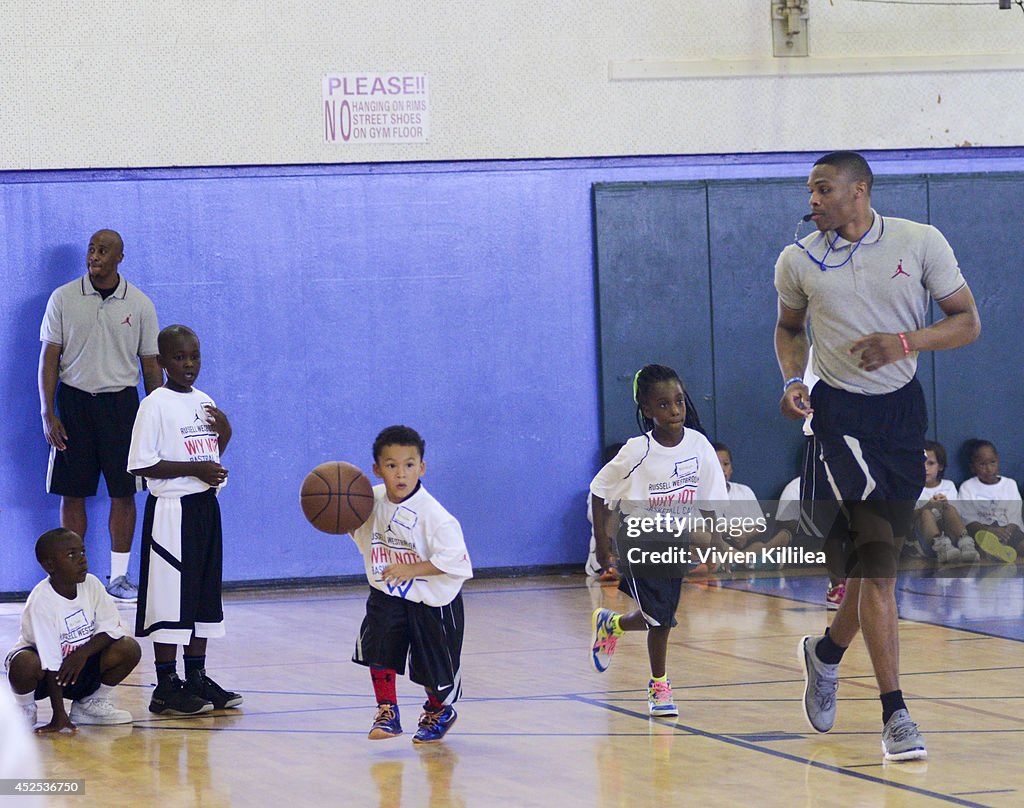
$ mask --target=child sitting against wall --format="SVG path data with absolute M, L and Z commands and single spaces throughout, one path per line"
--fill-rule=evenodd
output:
M 930 547 L 941 564 L 972 563 L 980 559 L 974 540 L 968 533 L 954 503 L 959 497 L 955 483 L 942 477 L 948 462 L 946 452 L 941 443 L 926 441 L 925 446 L 925 485 L 915 506 L 914 519 L 914 533 L 925 549 Z

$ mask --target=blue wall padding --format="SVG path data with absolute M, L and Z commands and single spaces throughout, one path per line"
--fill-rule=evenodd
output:
M 83 273 L 87 237 L 99 227 L 115 227 L 125 238 L 124 274 L 153 297 L 162 323 L 184 322 L 202 338 L 204 367 L 199 383 L 231 417 L 236 435 L 224 460 L 232 475 L 223 498 L 226 581 L 358 574 L 363 566 L 350 540 L 318 533 L 301 517 L 297 493 L 305 472 L 326 459 L 348 459 L 370 472 L 370 444 L 380 427 L 403 421 L 421 430 L 428 443 L 426 484 L 461 521 L 477 568 L 580 563 L 585 559 L 588 533 L 582 496 L 599 463 L 601 444 L 592 187 L 595 183 L 806 176 L 810 155 L 755 155 L 435 164 L 261 168 L 19 172 L 0 176 L 0 227 L 3 233 L 5 294 L 0 299 L 0 592 L 28 591 L 42 576 L 31 551 L 36 536 L 58 523 L 58 500 L 43 491 L 47 449 L 41 430 L 36 385 L 39 323 L 51 289 Z M 770 333 L 746 331 L 770 297 L 760 294 L 737 298 L 737 330 L 731 338 L 725 323 L 714 322 L 716 342 L 734 340 L 752 349 L 714 361 L 715 386 L 727 389 L 731 364 L 751 378 L 771 378 L 772 406 L 762 415 L 765 430 L 784 430 L 774 411 L 777 372 L 768 365 Z M 1021 276 L 1015 245 L 955 243 L 975 284 L 988 289 L 982 273 L 1001 273 L 995 295 Z M 105 495 L 90 504 L 88 547 L 94 573 L 108 573 Z M 799 189 L 782 204 L 782 231 L 767 227 L 751 237 L 770 242 L 772 254 L 788 239 L 804 204 Z M 889 172 L 923 172 L 931 161 L 967 163 L 959 154 L 888 154 Z M 979 382 L 997 369 L 991 350 L 1009 346 L 1004 337 L 972 350 Z M 747 271 L 762 284 L 771 266 L 732 267 L 713 247 L 715 273 Z M 1021 154 L 997 150 L 968 157 L 1020 162 Z M 1004 440 L 1007 460 L 1020 455 L 1015 435 Z M 1016 228 L 992 224 L 989 229 L 1010 238 Z M 742 476 L 756 482 L 759 472 L 751 467 Z M 1020 199 L 999 215 L 1021 210 Z M 715 415 L 730 422 L 719 403 Z

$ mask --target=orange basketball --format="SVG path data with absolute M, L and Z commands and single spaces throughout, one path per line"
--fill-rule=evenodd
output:
M 374 499 L 371 483 L 364 473 L 355 465 L 342 461 L 328 461 L 317 466 L 305 477 L 300 490 L 301 507 L 306 518 L 318 530 L 332 534 L 350 533 L 365 523 L 372 513 Z

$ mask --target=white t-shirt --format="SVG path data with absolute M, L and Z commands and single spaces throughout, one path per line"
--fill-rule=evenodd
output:
M 777 522 L 798 521 L 800 517 L 800 477 L 798 476 L 789 482 L 785 487 L 780 495 L 776 520 Z
M 963 482 L 959 489 L 959 511 L 965 524 L 976 522 L 983 524 L 1005 526 L 1013 523 L 1023 530 L 1021 497 L 1017 484 L 1013 479 L 1003 476 L 997 483 L 990 485 L 981 482 L 976 476 Z
M 163 460 L 181 462 L 220 461 L 218 436 L 208 423 L 204 404 L 214 405 L 212 398 L 194 387 L 189 393 L 176 392 L 165 387 L 159 387 L 142 400 L 134 425 L 128 459 L 128 470 L 148 468 Z M 194 475 L 164 479 L 146 478 L 149 491 L 157 497 L 179 497 L 205 491 L 211 487 Z
M 421 483 L 418 489 L 400 504 L 390 503 L 383 483 L 374 487 L 374 506 L 371 518 L 351 535 L 364 557 L 366 576 L 371 586 L 389 595 L 435 607 L 447 605 L 458 595 L 464 581 L 474 576 L 460 523 L 428 493 Z M 425 576 L 397 586 L 389 584 L 380 577 L 383 569 L 394 563 L 416 563 L 428 560 L 444 574 Z
M 946 479 L 942 479 L 937 486 L 930 488 L 924 486 L 914 509 L 920 509 L 937 494 L 943 494 L 955 507 L 958 496 L 958 492 L 954 483 L 950 480 Z
M 44 670 L 58 672 L 65 657 L 87 642 L 97 633 L 105 633 L 117 640 L 125 635 L 115 604 L 99 580 L 93 574 L 87 574 L 84 581 L 77 585 L 75 598 L 70 600 L 57 593 L 52 587 L 48 577 L 36 585 L 30 593 L 21 616 L 21 634 L 11 652 L 33 646 L 39 655 Z
M 590 492 L 603 499 L 609 508 L 619 507 L 623 514 L 641 517 L 662 513 L 680 516 L 696 515 L 694 508 L 719 513 L 729 502 L 725 478 L 715 451 L 703 434 L 687 427 L 679 444 L 672 447 L 661 446 L 650 433 L 629 439 L 615 457 L 603 467 L 591 483 Z

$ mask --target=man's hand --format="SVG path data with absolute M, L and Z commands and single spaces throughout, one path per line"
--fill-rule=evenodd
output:
M 44 435 L 48 443 L 59 451 L 65 450 L 67 439 L 67 433 L 60 419 L 55 415 L 51 413 L 44 413 L 42 416 L 42 423 Z
M 780 403 L 780 410 L 785 417 L 794 420 L 802 419 L 814 413 L 810 405 L 810 394 L 808 388 L 801 382 L 792 382 L 785 390 Z
M 858 367 L 864 370 L 873 371 L 893 362 L 903 359 L 906 355 L 903 343 L 898 334 L 880 333 L 875 332 L 854 342 L 849 350 L 851 355 L 859 355 Z

